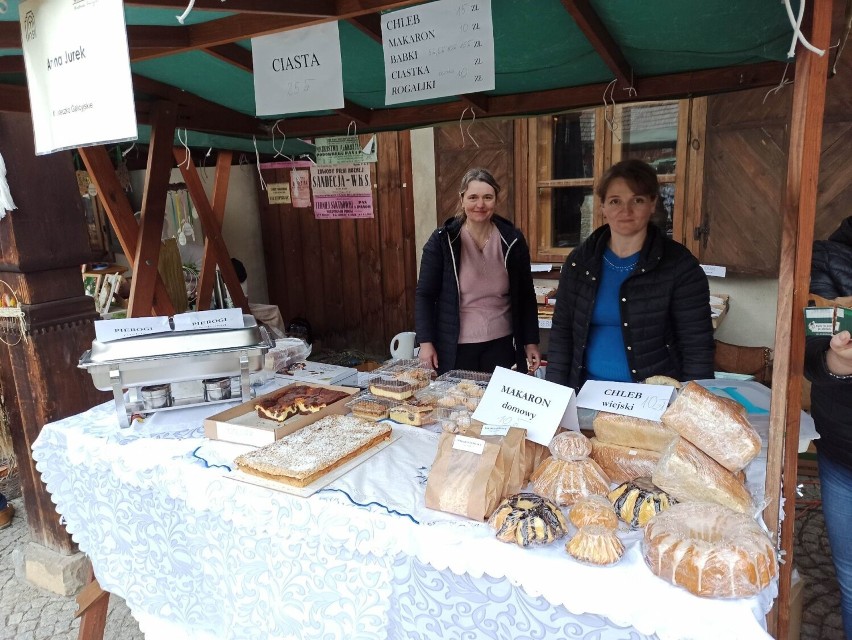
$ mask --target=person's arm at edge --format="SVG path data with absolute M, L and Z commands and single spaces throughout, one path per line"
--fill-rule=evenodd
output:
M 521 331 L 524 349 L 529 365 L 529 372 L 533 373 L 539 368 L 541 359 L 539 348 L 540 338 L 540 333 L 538 325 L 538 313 L 535 292 L 531 270 L 531 261 L 529 249 L 523 234 L 520 234 L 518 251 L 520 252 L 519 260 L 520 274 L 520 289 L 518 297 L 521 308 L 519 316 L 522 322 Z
M 569 369 L 571 365 L 573 349 L 573 309 L 572 302 L 568 301 L 569 288 L 567 284 L 567 278 L 573 256 L 573 252 L 568 257 L 563 265 L 556 297 L 556 301 L 550 334 L 547 355 L 547 365 L 546 380 L 567 386 L 569 378 Z
M 415 329 L 417 340 L 420 346 L 419 358 L 434 368 L 438 367 L 437 355 L 433 344 L 437 336 L 437 330 L 435 322 L 435 308 L 440 289 L 443 257 L 440 248 L 440 235 L 435 231 L 424 246 L 421 261 L 420 272 L 415 294 Z

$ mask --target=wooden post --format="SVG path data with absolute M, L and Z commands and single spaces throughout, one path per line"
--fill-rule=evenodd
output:
M 64 555 L 74 553 L 76 546 L 66 532 L 31 458 L 31 447 L 44 424 L 81 412 L 107 399 L 107 395 L 96 390 L 87 374 L 75 366 L 81 354 L 90 347 L 94 336 L 93 321 L 97 316 L 92 298 L 84 294 L 80 267 L 90 256 L 84 211 L 77 184 L 71 153 L 65 152 L 36 157 L 29 114 L 0 113 L 0 150 L 7 164 L 9 188 L 18 207 L 0 222 L 0 278 L 16 290 L 26 321 L 27 340 L 12 346 L 0 345 L 0 381 L 5 398 L 14 450 L 19 463 L 21 484 L 31 537 L 34 542 Z M 3 329 L 2 338 L 12 343 L 15 335 Z
M 158 266 L 167 192 L 172 166 L 171 148 L 173 143 L 177 110 L 174 104 L 159 102 L 154 107 L 153 119 L 154 123 L 149 149 L 143 196 L 140 225 L 141 230 L 137 238 L 133 275 L 128 310 L 128 317 L 138 317 L 148 315 L 153 307 L 156 282 L 159 278 Z
M 212 203 L 213 216 L 217 229 L 221 229 L 224 219 L 232 157 L 232 151 L 218 151 L 216 163 Z M 206 310 L 210 307 L 215 277 L 216 257 L 205 229 L 205 236 L 204 249 L 197 293 L 197 310 Z
M 784 516 L 776 546 L 785 552 L 780 570 L 779 595 L 769 619 L 770 629 L 778 640 L 788 638 L 790 589 L 793 564 L 793 538 L 795 514 L 799 429 L 804 351 L 804 327 L 802 311 L 807 304 L 818 184 L 832 10 L 832 0 L 815 0 L 807 6 L 812 13 L 809 41 L 815 46 L 826 50 L 826 55 L 819 56 L 798 45 L 785 188 L 782 205 L 782 239 L 780 261 L 770 428 L 766 483 L 767 506 L 763 515 L 774 536 L 779 519 L 780 493 L 784 496 Z
M 217 215 L 208 200 L 194 163 L 190 157 L 185 159 L 180 168 L 190 195 L 200 218 L 205 236 L 205 246 L 203 267 L 207 265 L 210 257 L 216 261 L 212 264 L 218 264 L 223 278 L 235 306 L 242 308 L 244 313 L 249 314 L 248 302 L 242 290 L 221 232 L 221 226 L 217 219 Z M 217 191 L 221 194 L 219 203 L 222 208 L 222 219 L 224 215 L 224 204 L 227 188 L 227 177 L 217 158 L 217 183 L 214 189 L 214 197 Z M 185 149 L 174 147 L 173 152 L 178 161 L 185 156 Z M 222 164 L 226 161 L 223 157 Z
M 133 210 L 116 176 L 115 171 L 106 149 L 102 146 L 79 148 L 79 153 L 96 188 L 124 253 L 128 260 L 134 268 L 137 263 L 137 248 L 140 232 L 139 225 L 134 217 Z M 162 278 L 157 275 L 154 288 L 153 311 L 154 315 L 173 315 L 174 309 Z M 150 308 L 140 315 L 150 315 Z

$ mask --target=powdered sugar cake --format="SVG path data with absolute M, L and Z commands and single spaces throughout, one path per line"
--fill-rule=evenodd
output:
M 323 418 L 273 443 L 237 457 L 235 461 L 242 472 L 300 487 L 306 486 L 391 436 L 392 430 L 390 426 L 361 419 L 354 416 L 331 415 Z

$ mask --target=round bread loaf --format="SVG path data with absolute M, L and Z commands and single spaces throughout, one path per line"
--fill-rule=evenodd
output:
M 558 434 L 553 437 L 549 445 L 549 449 L 555 458 L 568 461 L 581 460 L 589 457 L 592 451 L 592 446 L 590 440 L 580 432 L 568 430 Z
M 717 504 L 692 502 L 676 504 L 655 516 L 646 526 L 642 544 L 643 556 L 647 565 L 655 575 L 698 596 L 721 598 L 737 598 L 753 596 L 766 587 L 777 573 L 778 568 L 774 549 L 767 535 L 753 518 Z
M 614 564 L 621 558 L 624 552 L 624 546 L 613 530 L 599 525 L 590 525 L 579 529 L 575 535 L 566 545 L 566 551 L 573 557 L 582 562 L 602 566 Z
M 599 495 L 590 495 L 579 499 L 575 502 L 569 514 L 569 519 L 578 529 L 590 525 L 600 525 L 612 530 L 618 528 L 618 519 L 615 513 L 613 506 L 606 497 Z

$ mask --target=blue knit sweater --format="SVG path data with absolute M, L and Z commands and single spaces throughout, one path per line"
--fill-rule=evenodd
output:
M 619 257 L 607 247 L 604 253 L 600 283 L 594 305 L 588 337 L 586 352 L 586 365 L 589 379 L 628 382 L 632 381 L 625 350 L 620 315 L 619 294 L 622 283 L 629 277 L 639 258 L 639 252 L 623 258 Z

